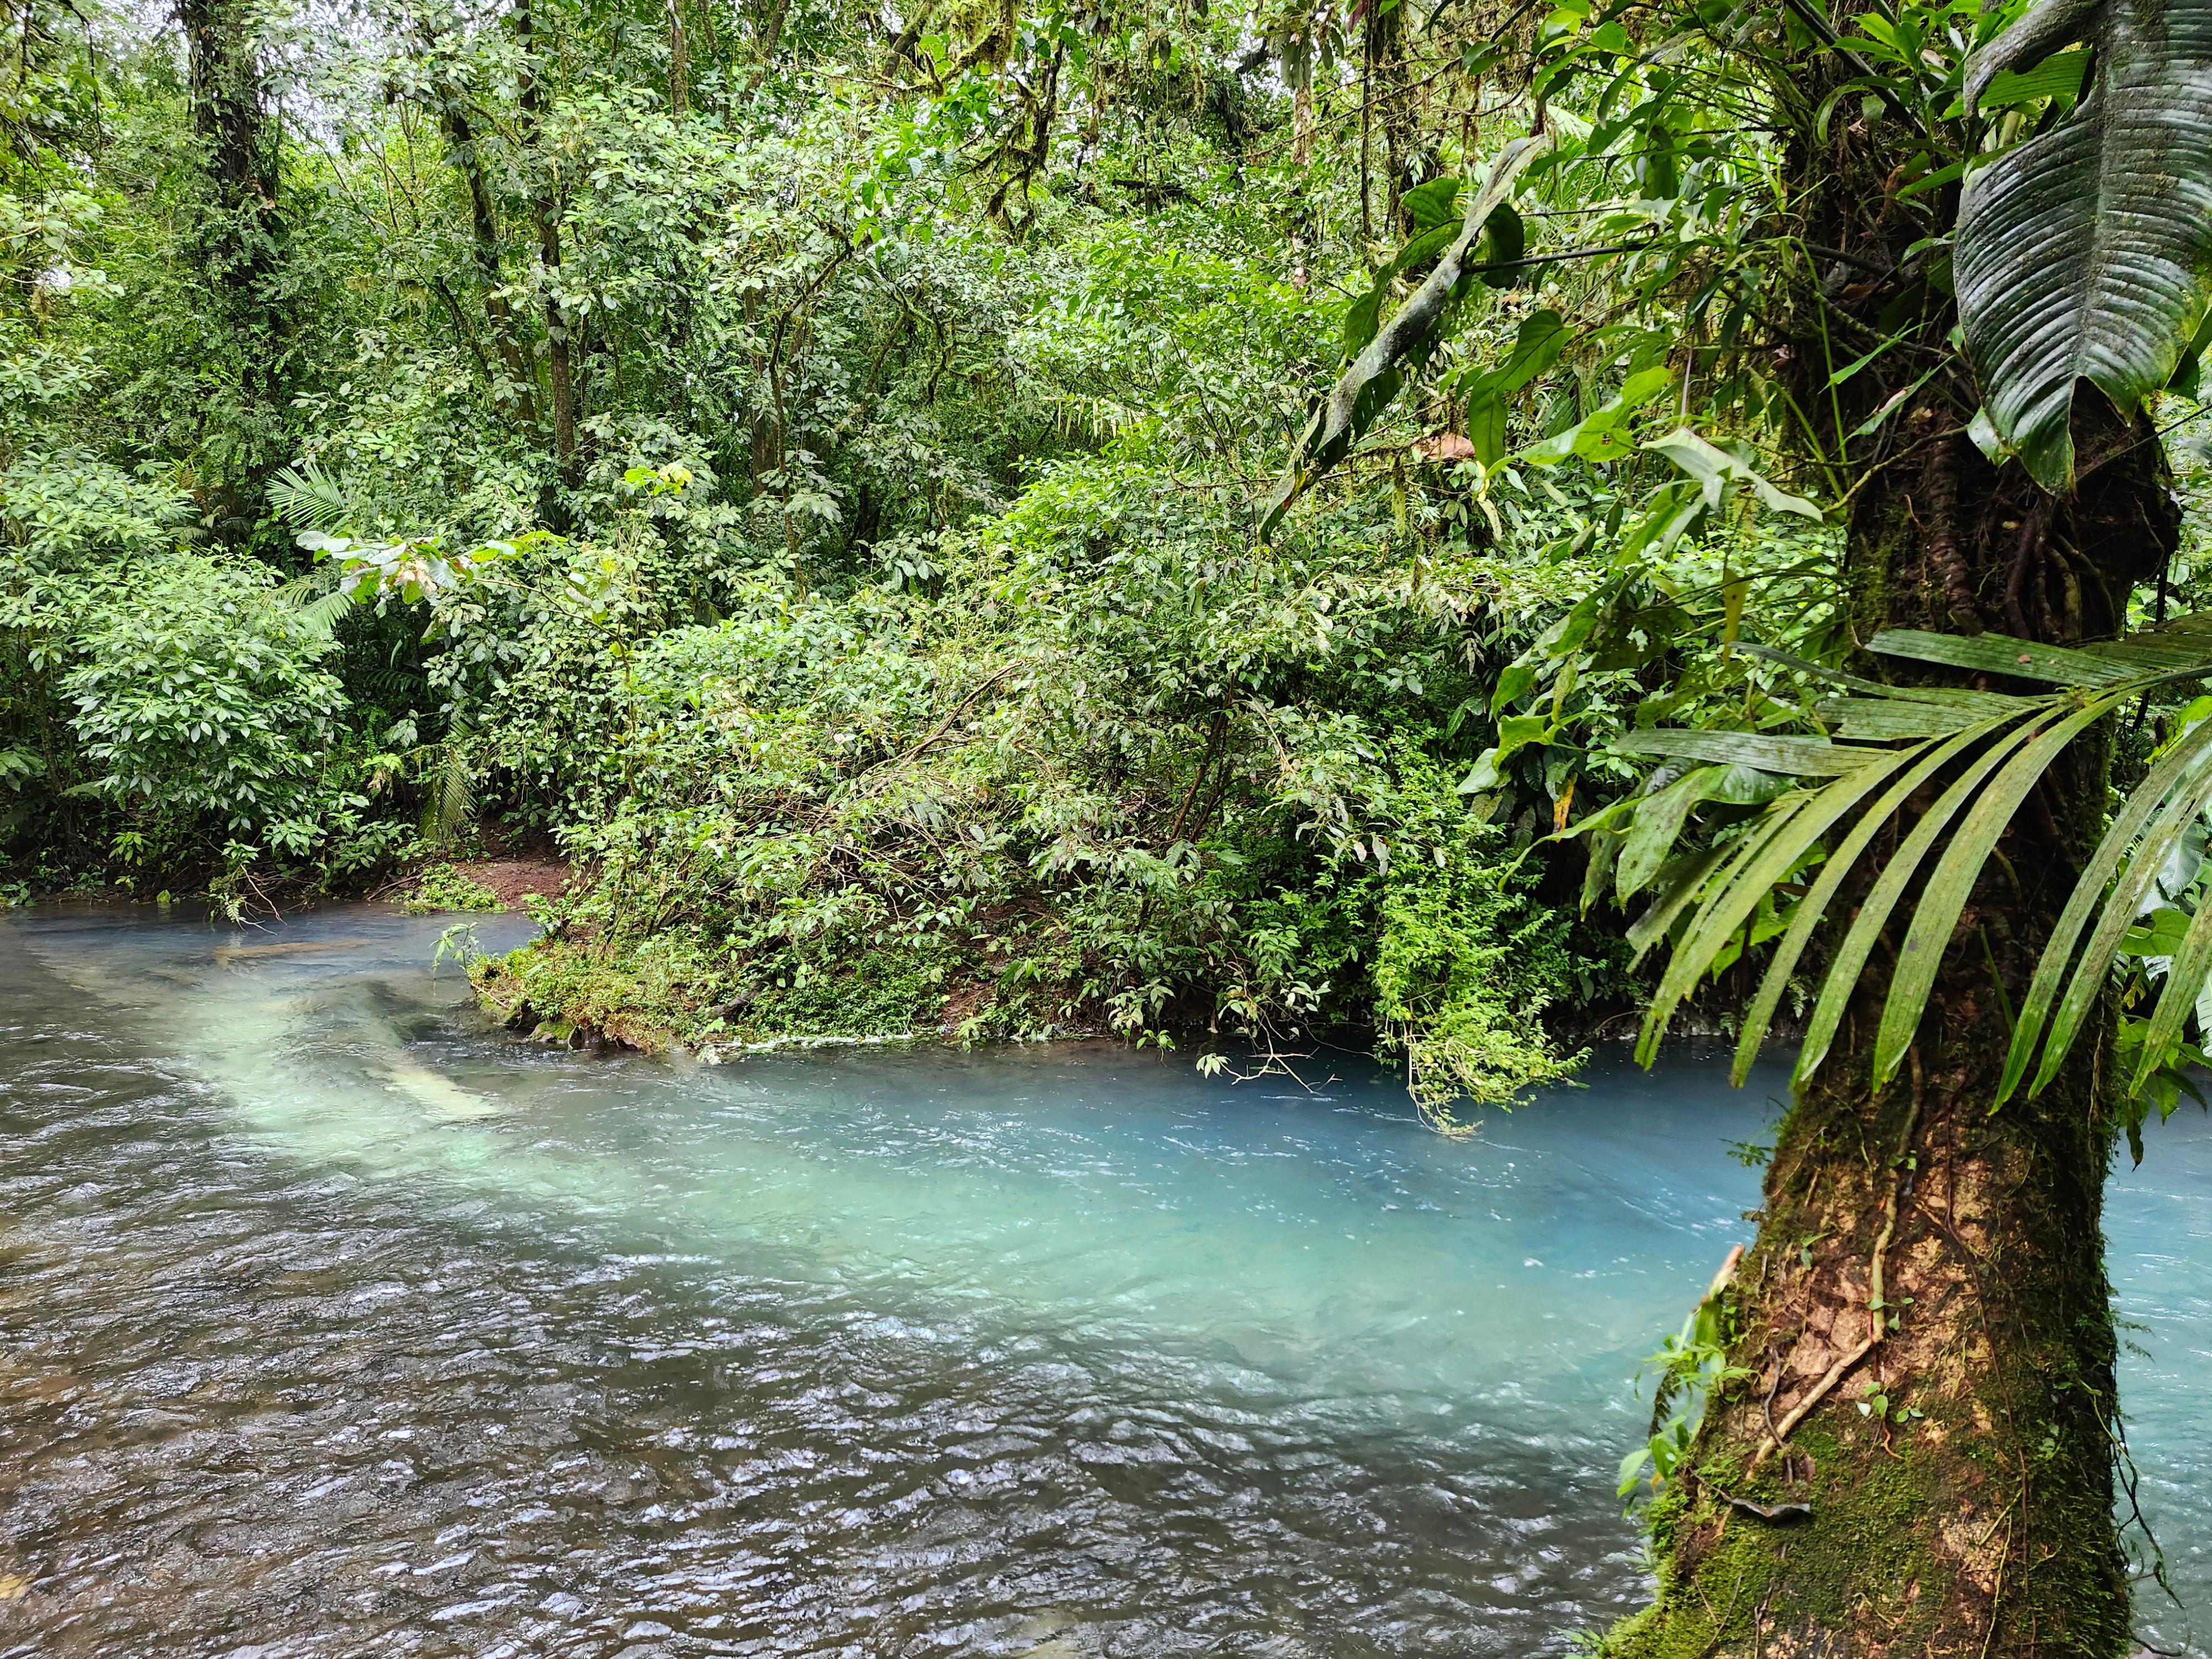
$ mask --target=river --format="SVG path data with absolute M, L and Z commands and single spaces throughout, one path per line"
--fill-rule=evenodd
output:
M 1650 1076 L 1613 1061 L 1458 1140 L 1430 1133 L 1370 1060 L 1340 1053 L 1255 1082 L 1200 1079 L 1188 1060 L 1101 1046 L 756 1055 L 719 1066 L 534 1046 L 489 1028 L 431 952 L 445 921 L 340 906 L 252 930 L 129 907 L 58 906 L 0 916 L 0 1655 L 278 1656 L 1107 1655 L 1560 1655 L 1646 1593 L 1638 1538 L 1612 1488 L 1647 1410 L 1631 1379 L 1747 1228 L 1759 1176 L 1729 1151 L 1767 1134 L 1779 1075 L 1735 1092 L 1714 1062 L 1677 1059 Z M 2142 1628 L 2163 1646 L 2204 1655 L 2212 1612 L 2212 1131 L 2193 1107 L 2151 1134 L 2145 1166 L 2115 1172 L 2109 1224 L 2131 1443 L 2181 1605 L 2139 1591 Z M 519 942 L 526 922 L 482 920 L 488 949 Z

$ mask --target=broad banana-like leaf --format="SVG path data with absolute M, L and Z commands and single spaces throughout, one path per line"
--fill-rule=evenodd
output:
M 1514 139 L 1493 162 L 1486 185 L 1469 198 L 1458 238 L 1444 251 L 1431 273 L 1394 315 L 1376 330 L 1316 411 L 1297 441 L 1284 477 L 1262 520 L 1258 533 L 1264 540 L 1305 486 L 1335 465 L 1395 395 L 1401 380 L 1400 364 L 1432 342 L 1468 273 L 1468 255 L 1488 227 L 1493 213 L 1507 202 L 1522 172 L 1549 146 L 1549 137 L 1532 137 Z
M 2076 381 L 2087 379 L 2127 413 L 2171 380 L 2212 298 L 2212 0 L 2043 0 L 1969 61 L 1964 89 L 1970 107 L 1999 73 L 2029 71 L 2068 46 L 2087 44 L 2095 68 L 2090 94 L 2068 117 L 1970 175 L 1962 191 L 1954 257 L 1956 290 L 1966 339 L 1994 429 L 2045 489 L 2061 494 L 2071 487 L 2075 461 L 2069 421 Z

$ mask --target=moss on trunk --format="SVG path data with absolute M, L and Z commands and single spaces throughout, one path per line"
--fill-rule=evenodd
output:
M 1866 1088 L 1887 969 L 1878 951 L 1829 1058 L 1787 1114 L 1769 1173 L 1758 1236 L 1726 1296 L 1729 1362 L 1741 1376 L 1716 1392 L 1683 1469 L 1652 1507 L 1659 1596 L 1604 1644 L 1622 1659 L 1923 1656 L 2111 1659 L 2128 1650 L 2130 1592 L 2113 1515 L 2114 1348 L 2099 1223 L 2112 1132 L 2112 1007 L 2090 1022 L 2068 1064 L 2041 1096 L 1991 1109 L 2016 1005 L 2106 813 L 2112 735 L 2094 729 L 2066 753 L 2006 830 L 1961 916 L 1904 1074 L 1877 1096 Z M 2042 496 L 2015 466 L 1993 468 L 1956 428 L 1963 384 L 1910 411 L 1899 451 L 1869 468 L 1854 505 L 1847 561 L 1858 639 L 1885 626 L 2008 631 L 2058 642 L 2111 636 L 2123 623 L 2130 587 L 2157 573 L 2175 538 L 2162 462 L 2142 421 L 2123 421 L 2085 389 L 2075 425 L 2084 483 L 2065 502 Z M 1899 817 L 1906 825 L 1946 779 Z
M 1770 1172 L 1759 1235 L 1729 1294 L 1732 1362 L 1749 1373 L 1711 1403 L 1689 1465 L 1653 1506 L 1662 1581 L 1656 1606 L 1613 1635 L 1607 1651 L 1655 1659 L 1716 1659 L 1722 1655 L 2117 1655 L 2128 1632 L 2128 1588 L 2111 1514 L 2114 1335 L 2100 1254 L 2100 1206 L 2109 1138 L 2090 1060 L 2030 1106 L 1988 1112 L 2004 1020 L 1987 980 L 1954 977 L 1908 1074 L 1877 1099 L 1838 1080 L 1814 1085 L 1789 1112 Z

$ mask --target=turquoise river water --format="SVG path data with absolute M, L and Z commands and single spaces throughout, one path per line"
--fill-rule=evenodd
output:
M 58 907 L 0 917 L 0 1656 L 856 1656 L 1549 1655 L 1636 1605 L 1647 1583 L 1612 1476 L 1648 1410 L 1631 1379 L 1747 1228 L 1758 1176 L 1729 1152 L 1767 1133 L 1777 1083 L 1734 1092 L 1712 1063 L 1676 1060 L 1650 1076 L 1613 1062 L 1457 1140 L 1422 1128 L 1392 1081 L 1352 1054 L 1294 1079 L 1202 1080 L 1187 1060 L 1097 1046 L 963 1054 L 887 1049 L 752 1057 L 722 1066 L 553 1050 L 492 1030 L 429 962 L 442 921 L 345 907 L 240 931 L 141 908 Z M 2212 1131 L 2193 1108 L 2152 1135 L 2145 1166 L 2114 1174 L 2108 1235 L 2130 1348 L 2123 1382 L 2144 1510 L 2164 1546 L 2179 1603 L 2142 1588 L 2142 1628 L 2160 1647 L 2205 1655 L 2212 1624 Z M 494 917 L 478 928 L 488 948 L 519 942 L 527 924 Z

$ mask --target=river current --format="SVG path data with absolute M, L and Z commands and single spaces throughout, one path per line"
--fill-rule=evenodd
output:
M 1649 1408 L 1631 1379 L 1748 1228 L 1758 1176 L 1729 1150 L 1767 1134 L 1780 1078 L 1731 1091 L 1714 1063 L 1676 1060 L 1650 1076 L 1613 1062 L 1459 1140 L 1427 1131 L 1370 1060 L 1324 1054 L 1289 1078 L 1201 1079 L 1186 1059 L 1097 1048 L 762 1054 L 721 1065 L 569 1053 L 492 1030 L 430 957 L 445 921 L 338 907 L 257 931 L 130 908 L 58 907 L 0 916 L 0 1656 L 286 1656 L 1118 1655 L 1560 1655 L 1647 1593 L 1638 1538 L 1613 1487 Z M 2108 1233 L 2129 1349 L 2122 1382 L 2142 1495 L 2181 1603 L 2140 1590 L 2142 1627 L 2162 1647 L 2206 1654 L 2212 1598 L 2212 1131 L 2193 1107 L 2152 1134 L 2143 1169 L 2115 1172 Z M 486 918 L 486 948 L 520 942 L 527 923 Z

